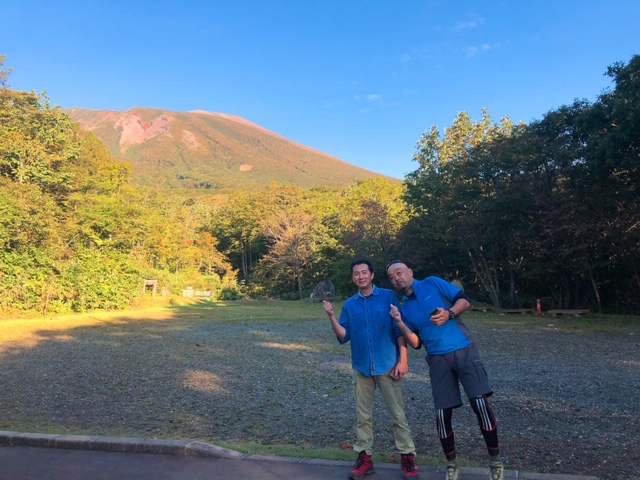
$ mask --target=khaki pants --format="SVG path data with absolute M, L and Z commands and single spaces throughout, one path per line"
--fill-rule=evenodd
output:
M 395 380 L 387 374 L 370 377 L 365 375 L 354 369 L 352 371 L 357 418 L 356 432 L 357 436 L 357 442 L 353 448 L 356 452 L 364 451 L 371 456 L 374 437 L 373 430 L 373 409 L 375 389 L 378 387 L 386 404 L 394 429 L 395 444 L 401 454 L 415 453 L 415 448 L 408 423 L 405 414 L 402 387 L 402 380 Z

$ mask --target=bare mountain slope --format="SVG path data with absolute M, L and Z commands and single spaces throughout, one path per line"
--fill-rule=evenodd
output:
M 169 188 L 192 188 L 225 191 L 236 188 L 255 189 L 274 181 L 308 187 L 324 185 L 345 185 L 357 180 L 377 176 L 375 172 L 369 171 L 292 141 L 237 116 L 203 111 L 175 112 L 157 109 L 136 107 L 123 112 L 74 108 L 65 111 L 86 129 L 94 132 L 108 147 L 115 158 L 128 160 L 132 166 L 131 182 L 142 185 Z

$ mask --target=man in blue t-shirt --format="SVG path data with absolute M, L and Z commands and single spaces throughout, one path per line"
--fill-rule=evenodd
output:
M 437 430 L 447 461 L 446 480 L 458 480 L 461 471 L 455 463 L 456 455 L 452 419 L 453 409 L 462 406 L 459 383 L 463 386 L 472 408 L 478 419 L 479 425 L 489 453 L 490 480 L 503 480 L 504 475 L 499 449 L 496 420 L 487 399 L 492 393 L 484 366 L 470 333 L 459 315 L 470 307 L 470 300 L 460 288 L 434 275 L 421 280 L 415 280 L 411 269 L 402 261 L 394 260 L 387 267 L 388 276 L 392 284 L 402 297 L 401 306 L 391 305 L 391 313 L 409 346 L 418 349 L 422 344 L 426 348 L 436 417 Z
M 402 379 L 408 370 L 408 363 L 406 343 L 400 330 L 390 315 L 390 305 L 398 303 L 397 296 L 393 291 L 376 287 L 373 283 L 374 274 L 372 263 L 366 259 L 359 259 L 351 263 L 352 280 L 358 288 L 358 293 L 346 300 L 342 308 L 339 321 L 337 320 L 331 302 L 323 301 L 324 310 L 328 315 L 334 332 L 340 344 L 351 343 L 352 371 L 357 418 L 357 441 L 353 448 L 359 454 L 355 465 L 349 476 L 350 479 L 361 479 L 374 472 L 372 457 L 373 435 L 373 409 L 375 389 L 379 388 L 393 423 L 395 442 L 401 456 L 401 466 L 404 479 L 417 479 L 417 470 L 414 463 L 415 448 L 405 413 L 402 389 Z

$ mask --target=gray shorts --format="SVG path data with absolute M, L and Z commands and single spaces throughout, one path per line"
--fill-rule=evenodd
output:
M 489 396 L 493 393 L 488 381 L 488 377 L 482 361 L 475 345 L 471 344 L 465 348 L 443 355 L 427 355 L 426 359 L 429 367 L 434 405 L 436 409 L 457 408 L 463 404 L 460 392 L 459 383 L 462 385 L 468 398 L 473 398 L 484 395 Z

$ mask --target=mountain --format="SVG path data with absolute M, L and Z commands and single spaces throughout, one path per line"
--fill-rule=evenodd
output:
M 206 189 L 211 191 L 226 192 L 236 188 L 248 190 L 258 189 L 271 182 L 292 183 L 303 187 L 345 185 L 357 180 L 379 176 L 375 173 L 292 141 L 238 116 L 204 111 L 176 112 L 151 108 L 134 107 L 126 111 L 98 110 L 75 108 L 65 110 L 74 120 L 93 133 L 109 148 L 114 158 L 127 160 L 132 166 L 131 181 L 135 184 L 160 188 Z

